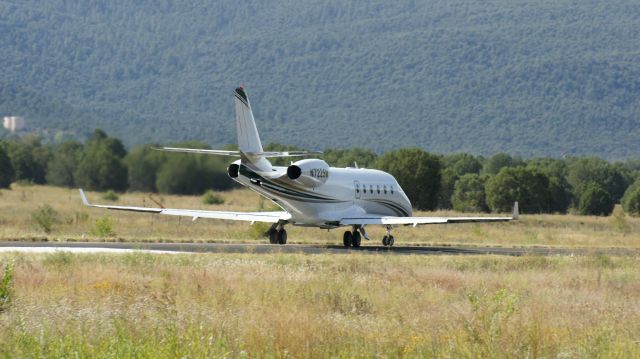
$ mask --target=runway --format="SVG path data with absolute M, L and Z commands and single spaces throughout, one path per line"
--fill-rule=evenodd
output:
M 152 253 L 256 253 L 260 254 L 277 253 L 334 254 L 346 254 L 355 253 L 389 255 L 488 255 L 515 256 L 535 255 L 546 256 L 579 256 L 603 254 L 617 256 L 640 256 L 640 249 L 630 248 L 568 248 L 546 247 L 494 247 L 472 246 L 399 246 L 389 247 L 365 245 L 359 248 L 347 248 L 336 245 L 295 244 L 280 245 L 260 244 L 197 243 L 142 243 L 120 242 L 30 242 L 8 241 L 0 243 L 0 252 L 40 252 L 65 251 L 87 253 L 119 253 L 137 251 L 142 251 Z

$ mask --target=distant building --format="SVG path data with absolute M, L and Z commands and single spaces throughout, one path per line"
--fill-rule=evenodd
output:
M 11 132 L 15 132 L 25 127 L 25 120 L 23 117 L 15 116 L 5 116 L 4 119 L 3 123 L 3 127 Z

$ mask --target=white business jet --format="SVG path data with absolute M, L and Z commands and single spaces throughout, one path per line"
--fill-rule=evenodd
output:
M 318 152 L 293 151 L 285 152 L 267 152 L 263 150 L 248 98 L 243 87 L 235 89 L 236 126 L 239 151 L 232 151 L 163 147 L 164 151 L 198 154 L 231 156 L 240 158 L 228 166 L 228 175 L 234 180 L 276 203 L 284 211 L 274 212 L 235 212 L 101 205 L 90 204 L 81 188 L 80 192 L 84 205 L 107 209 L 192 217 L 195 221 L 198 217 L 252 222 L 264 222 L 273 224 L 268 232 L 271 244 L 285 244 L 287 240 L 286 224 L 327 229 L 350 227 L 343 235 L 343 244 L 347 247 L 360 247 L 362 238 L 369 239 L 365 230 L 365 225 L 385 225 L 387 233 L 382 240 L 384 246 L 393 246 L 394 240 L 391 230 L 396 225 L 412 225 L 457 223 L 510 221 L 518 218 L 517 201 L 511 217 L 412 217 L 411 203 L 394 177 L 387 173 L 379 170 L 359 168 L 333 168 L 322 159 L 302 159 L 288 166 L 273 166 L 268 159 L 278 157 L 298 157 L 322 154 Z

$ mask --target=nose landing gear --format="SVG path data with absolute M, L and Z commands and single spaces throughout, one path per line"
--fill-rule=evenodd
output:
M 387 233 L 383 238 L 382 240 L 382 244 L 389 247 L 393 246 L 394 242 L 394 238 L 391 233 L 391 225 L 386 225 L 386 229 Z

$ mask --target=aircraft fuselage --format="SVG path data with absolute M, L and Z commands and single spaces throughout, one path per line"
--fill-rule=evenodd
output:
M 272 201 L 292 215 L 291 223 L 295 225 L 334 228 L 339 226 L 340 219 L 345 217 L 384 216 L 411 217 L 412 213 L 411 204 L 404 192 L 393 176 L 380 170 L 353 168 L 337 168 L 333 167 L 311 171 L 312 175 L 322 177 L 323 181 L 316 184 L 306 184 L 286 176 L 288 167 L 273 166 L 271 172 L 263 173 L 239 161 L 235 161 L 239 167 L 238 176 L 234 180 Z

